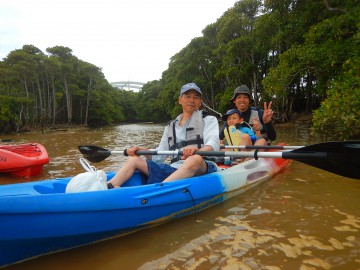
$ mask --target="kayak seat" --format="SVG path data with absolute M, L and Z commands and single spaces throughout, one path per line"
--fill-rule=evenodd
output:
M 122 187 L 129 187 L 136 186 L 140 186 L 145 184 L 146 179 L 145 175 L 138 171 L 136 171 L 131 178 L 122 185 Z
M 66 189 L 67 184 L 65 183 L 55 183 L 53 184 L 55 193 L 64 193 Z
M 66 185 L 66 183 L 57 182 L 48 184 L 47 183 L 35 185 L 34 184 L 34 188 L 38 193 L 43 194 L 61 193 L 65 193 Z

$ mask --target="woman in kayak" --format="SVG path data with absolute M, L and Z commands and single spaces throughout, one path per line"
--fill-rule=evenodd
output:
M 138 157 L 135 153 L 138 150 L 147 150 L 138 146 L 134 146 L 126 150 L 129 156 L 125 164 L 121 167 L 114 177 L 108 183 L 108 188 L 119 187 L 131 177 L 135 170 L 138 170 L 147 176 L 147 184 L 161 182 L 167 182 L 204 174 L 213 172 L 217 170 L 216 164 L 210 161 L 206 161 L 199 155 L 194 153 L 199 150 L 204 151 L 218 151 L 220 147 L 218 122 L 216 118 L 205 113 L 200 109 L 202 101 L 202 93 L 199 87 L 193 83 L 189 83 L 182 86 L 178 100 L 183 112 L 173 121 L 169 125 L 165 127 L 163 135 L 159 145 L 155 150 L 169 150 L 180 149 L 184 152 L 182 157 L 175 157 L 174 162 L 170 165 L 164 163 L 166 156 L 146 156 L 146 159 Z

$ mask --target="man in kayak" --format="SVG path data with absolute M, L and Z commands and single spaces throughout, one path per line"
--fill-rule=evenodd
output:
M 268 104 L 264 101 L 264 109 L 259 108 L 251 106 L 254 101 L 250 89 L 245 85 L 241 85 L 235 89 L 232 97 L 230 101 L 235 104 L 237 109 L 242 112 L 244 119 L 244 124 L 248 124 L 252 128 L 255 121 L 260 122 L 260 126 L 259 130 L 262 136 L 256 140 L 255 145 L 266 145 L 272 141 L 276 140 L 276 132 L 272 124 L 271 119 L 273 115 L 273 112 L 271 108 L 272 102 Z M 225 138 L 223 130 L 221 130 L 220 137 L 221 140 Z M 259 131 L 256 128 L 254 131 L 255 132 Z
M 210 161 L 205 161 L 201 156 L 194 153 L 199 150 L 204 151 L 218 151 L 220 147 L 218 122 L 216 117 L 207 114 L 200 109 L 202 102 L 202 93 L 199 87 L 194 83 L 189 83 L 182 86 L 178 100 L 183 112 L 173 121 L 165 127 L 163 135 L 159 145 L 155 150 L 169 150 L 180 149 L 184 152 L 181 158 L 175 157 L 174 162 L 170 165 L 164 163 L 166 156 L 147 156 L 145 160 L 134 153 L 138 150 L 148 150 L 135 145 L 127 150 L 129 157 L 125 164 L 119 170 L 116 174 L 108 183 L 108 188 L 119 187 L 131 177 L 135 170 L 138 170 L 147 176 L 147 183 L 167 182 L 191 177 L 213 172 L 217 170 L 216 164 Z

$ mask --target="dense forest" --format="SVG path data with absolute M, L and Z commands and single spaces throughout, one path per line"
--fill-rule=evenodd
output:
M 33 45 L 25 45 L 21 48 L 10 52 L 0 63 L 0 132 L 20 132 L 35 129 L 47 130 L 62 125 L 76 125 L 93 126 L 142 121 L 164 122 L 176 116 L 180 110 L 177 101 L 180 86 L 188 82 L 195 82 L 203 91 L 205 104 L 216 111 L 223 112 L 233 106 L 229 101 L 233 91 L 239 84 L 246 84 L 253 90 L 255 105 L 260 106 L 263 102 L 272 100 L 275 113 L 274 122 L 287 122 L 304 113 L 313 113 L 312 131 L 322 133 L 330 139 L 346 139 L 360 137 L 360 6 L 358 0 L 240 0 L 215 22 L 203 28 L 201 37 L 194 38 L 189 44 L 170 59 L 168 69 L 163 72 L 161 79 L 148 82 L 139 93 L 113 88 L 105 78 L 100 68 L 76 57 L 68 47 L 58 46 L 48 48 L 43 52 Z

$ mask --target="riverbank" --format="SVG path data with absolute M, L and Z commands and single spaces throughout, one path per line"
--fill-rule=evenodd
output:
M 302 125 L 306 126 L 311 127 L 313 123 L 313 115 L 310 113 L 305 113 L 303 114 L 293 114 L 290 121 L 280 122 L 275 122 L 275 127 L 278 126 L 291 125 L 295 124 Z
M 1 133 L 0 138 L 0 142 L 3 142 L 9 139 L 5 139 L 1 138 L 11 136 L 18 134 L 35 133 L 41 133 L 45 134 L 47 133 L 66 132 L 70 130 L 74 131 L 78 131 L 92 129 L 95 127 L 92 127 L 74 124 L 73 125 L 63 124 L 58 124 L 53 127 L 39 127 L 27 128 L 19 132 L 15 132 Z M 285 126 L 295 124 L 299 124 L 310 127 L 312 124 L 312 116 L 311 112 L 306 114 L 293 114 L 290 121 L 280 122 L 275 121 L 275 126 Z M 131 124 L 135 124 L 133 123 L 118 123 L 120 124 L 107 125 L 110 126 L 122 125 Z M 137 124 L 153 124 L 153 122 L 144 122 L 142 123 L 135 123 Z M 96 128 L 101 128 L 100 126 Z

